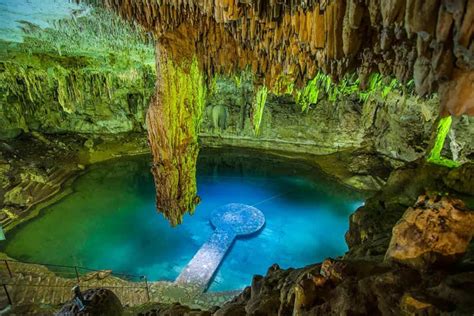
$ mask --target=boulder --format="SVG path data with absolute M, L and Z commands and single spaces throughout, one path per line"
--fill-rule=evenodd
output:
M 83 297 L 86 302 L 86 306 L 84 310 L 80 311 L 78 307 L 71 301 L 65 304 L 57 314 L 57 315 L 61 316 L 74 315 L 87 315 L 94 316 L 92 315 L 111 316 L 122 315 L 123 311 L 122 305 L 118 297 L 110 290 L 103 288 L 97 288 L 95 289 L 90 289 L 82 292 Z
M 386 260 L 399 262 L 421 270 L 425 270 L 437 266 L 443 266 L 451 264 L 460 259 L 466 251 L 474 233 L 474 212 L 466 208 L 461 200 L 445 196 L 428 196 L 422 195 L 414 206 L 407 209 L 402 217 L 393 228 L 391 241 L 385 256 Z

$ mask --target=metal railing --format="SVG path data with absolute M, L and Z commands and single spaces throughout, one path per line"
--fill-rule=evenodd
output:
M 113 290 L 116 295 L 123 300 L 120 296 L 124 296 L 126 291 L 132 289 L 139 290 L 143 290 L 146 297 L 146 302 L 150 302 L 150 294 L 148 281 L 146 276 L 141 276 L 129 274 L 113 272 L 112 270 L 101 270 L 78 266 L 61 265 L 1 259 L 0 262 L 0 273 L 3 290 L 6 300 L 12 306 L 24 303 L 27 298 L 19 296 L 26 296 L 27 288 L 43 288 L 47 288 L 51 289 L 51 293 L 55 291 L 64 291 L 65 288 L 71 288 L 75 285 L 80 285 L 82 289 L 87 289 L 99 287 Z M 58 300 L 62 300 L 61 296 L 55 297 L 52 293 L 52 297 L 49 301 L 47 295 L 41 298 L 41 303 L 46 303 L 57 304 Z M 51 284 L 46 282 L 45 276 L 56 277 L 56 284 Z M 30 297 L 35 297 L 31 292 Z

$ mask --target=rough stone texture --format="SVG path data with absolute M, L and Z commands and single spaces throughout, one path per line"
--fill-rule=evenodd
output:
M 443 313 L 454 314 L 469 314 L 474 308 L 469 290 L 474 286 L 474 275 L 472 271 L 447 275 L 441 272 L 428 275 L 424 275 L 405 267 L 395 267 L 371 261 L 352 261 L 326 260 L 321 264 L 313 265 L 300 269 L 283 270 L 276 266 L 271 267 L 266 276 L 255 276 L 251 286 L 247 287 L 239 296 L 216 311 L 213 315 L 219 316 L 228 315 L 378 315 L 429 314 L 438 315 Z
M 144 130 L 145 111 L 148 106 L 148 100 L 153 90 L 155 77 L 153 48 L 135 27 L 129 25 L 105 10 L 91 10 L 86 14 L 76 17 L 62 20 L 47 29 L 23 22 L 24 39 L 23 43 L 0 41 L 0 139 L 12 138 L 24 132 L 35 131 L 46 133 L 118 133 Z
M 448 192 L 450 191 L 444 184 L 442 179 L 448 174 L 449 170 L 445 168 L 433 165 L 418 162 L 407 165 L 392 172 L 381 192 L 366 200 L 365 205 L 356 210 L 350 217 L 349 229 L 346 235 L 346 241 L 349 247 L 348 257 L 363 259 L 374 258 L 382 260 L 390 241 L 392 228 L 402 216 L 407 208 L 413 206 L 416 202 L 419 196 L 428 192 Z
M 36 132 L 28 135 L 22 135 L 15 139 L 0 142 L 0 177 L 2 185 L 0 187 L 0 223 L 4 230 L 8 230 L 25 220 L 37 215 L 40 209 L 71 192 L 70 187 L 72 180 L 84 170 L 86 165 L 123 155 L 124 153 L 131 154 L 147 153 L 148 149 L 145 134 L 135 134 L 93 135 L 43 135 Z M 83 147 L 86 142 L 93 143 L 88 147 Z
M 218 74 L 231 75 L 248 68 L 255 74 L 257 85 L 265 85 L 260 91 L 267 91 L 266 87 L 278 94 L 294 87 L 301 88 L 321 71 L 340 81 L 347 74 L 358 72 L 360 86 L 364 89 L 371 85 L 370 75 L 375 72 L 395 77 L 405 84 L 413 77 L 418 95 L 425 96 L 441 89 L 441 114 L 474 114 L 472 74 L 474 70 L 471 64 L 473 60 L 470 43 L 472 35 L 471 18 L 474 11 L 471 0 L 462 1 L 455 14 L 448 9 L 444 12 L 444 6 L 437 0 L 414 0 L 406 2 L 404 18 L 401 13 L 401 4 L 337 0 L 320 2 L 315 0 L 295 2 L 221 0 L 207 1 L 181 1 L 167 0 L 157 1 L 105 0 L 104 4 L 125 18 L 140 24 L 155 36 L 158 68 L 157 90 L 148 117 L 149 137 L 154 159 L 154 172 L 158 201 L 164 205 L 157 205 L 174 224 L 179 223 L 184 212 L 193 210 L 196 202 L 195 181 L 188 176 L 194 171 L 196 155 L 192 148 L 195 142 L 189 132 L 201 115 L 191 102 L 187 104 L 189 117 L 171 110 L 182 107 L 180 98 L 162 98 L 171 81 L 160 74 L 160 55 L 166 54 L 166 61 L 179 66 L 196 62 L 209 83 Z M 443 13 L 453 20 L 452 30 L 436 40 L 437 16 Z M 173 129 L 164 119 L 170 114 L 180 127 Z M 169 161 L 168 157 L 177 157 L 176 152 L 185 157 Z M 382 29 L 381 11 L 386 19 Z M 260 114 L 258 114 L 256 131 L 260 126 Z M 181 132 L 187 139 L 174 137 Z M 262 113 L 261 104 L 255 113 Z
M 453 198 L 433 196 L 420 196 L 415 205 L 407 209 L 403 216 L 393 228 L 392 237 L 385 258 L 406 264 L 415 268 L 426 269 L 455 262 L 464 255 L 474 234 L 474 211 L 466 209 L 462 201 Z
M 470 195 L 474 195 L 474 163 L 467 163 L 458 168 L 454 169 L 443 179 L 445 184 L 449 187 L 461 193 L 469 194 Z
M 288 96 L 278 97 L 270 96 L 265 107 L 259 137 L 255 136 L 252 126 L 249 107 L 245 105 L 252 101 L 242 96 L 241 91 L 231 80 L 222 79 L 217 82 L 216 92 L 209 98 L 208 107 L 225 106 L 228 112 L 226 128 L 215 129 L 211 117 L 205 116 L 201 128 L 201 139 L 204 144 L 221 143 L 245 147 L 266 148 L 280 148 L 288 151 L 324 154 L 340 151 L 345 149 L 371 146 L 370 150 L 393 160 L 392 164 L 397 167 L 400 161 L 412 161 L 423 156 L 430 140 L 433 125 L 436 119 L 437 105 L 436 98 L 421 102 L 409 95 L 405 96 L 398 91 L 389 94 L 388 98 L 376 97 L 362 104 L 356 97 L 344 96 L 336 103 L 330 102 L 323 94 L 316 105 L 312 105 L 305 111 Z M 467 149 L 460 154 L 458 159 L 465 159 L 465 155 L 470 152 L 467 137 L 463 137 L 459 142 Z M 466 136 L 474 134 L 467 129 Z
M 78 307 L 72 301 L 65 304 L 61 309 L 56 315 L 63 316 L 73 315 L 108 316 L 112 316 L 121 315 L 123 311 L 122 305 L 118 297 L 111 290 L 100 288 L 95 289 L 90 289 L 82 293 L 83 296 L 86 303 L 86 308 L 80 312 Z
M 417 92 L 422 96 L 441 88 L 442 114 L 451 113 L 457 115 L 465 113 L 474 114 L 473 91 L 473 53 L 471 44 L 473 31 L 472 22 L 474 7 L 472 0 L 462 0 L 454 2 L 434 0 L 384 1 L 348 1 L 344 0 L 291 2 L 222 0 L 206 1 L 183 1 L 165 0 L 158 2 L 123 0 L 119 1 L 107 0 L 105 5 L 115 10 L 128 19 L 136 21 L 156 36 L 158 45 L 171 52 L 173 60 L 186 59 L 196 55 L 203 70 L 212 78 L 215 73 L 231 73 L 249 66 L 265 85 L 272 88 L 278 86 L 283 78 L 300 85 L 313 78 L 319 68 L 336 78 L 342 78 L 346 73 L 357 70 L 363 87 L 367 84 L 368 75 L 376 70 L 385 75 L 393 75 L 404 83 L 414 77 Z
M 210 95 L 207 103 L 209 110 L 218 107 L 225 107 L 226 115 L 226 127 L 215 128 L 212 117 L 205 114 L 201 126 L 200 138 L 203 145 L 216 147 L 228 145 L 264 149 L 278 149 L 290 152 L 301 152 L 311 154 L 327 154 L 355 148 L 365 148 L 365 156 L 356 156 L 350 164 L 358 167 L 351 170 L 358 176 L 374 175 L 374 163 L 381 159 L 386 159 L 391 167 L 397 167 L 425 156 L 430 143 L 439 105 L 436 97 L 424 100 L 397 90 L 393 91 L 385 98 L 375 96 L 362 103 L 356 96 L 348 95 L 341 96 L 337 102 L 331 102 L 325 94 L 321 93 L 317 104 L 312 104 L 304 112 L 290 95 L 277 97 L 270 94 L 264 109 L 259 136 L 255 136 L 251 121 L 250 96 L 246 96 L 244 82 L 239 88 L 231 79 L 219 78 L 216 83 L 215 92 Z M 474 123 L 472 117 L 462 116 L 453 123 L 451 136 L 459 149 L 455 160 L 463 162 L 470 160 L 474 149 Z M 442 156 L 449 158 L 454 158 L 451 144 L 447 142 Z M 366 182 L 364 178 L 352 180 Z

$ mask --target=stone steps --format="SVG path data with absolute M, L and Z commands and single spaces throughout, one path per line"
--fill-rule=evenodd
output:
M 6 265 L 0 263 L 0 276 L 3 284 L 8 284 L 7 288 L 14 305 L 17 306 L 36 303 L 47 304 L 62 304 L 72 299 L 71 289 L 77 283 L 75 278 L 69 279 L 60 277 L 42 266 L 30 264 L 19 263 L 8 261 L 11 270 L 14 277 L 10 277 Z M 119 297 L 123 305 L 132 306 L 142 304 L 147 302 L 146 290 L 144 288 L 144 283 L 135 283 L 126 281 L 113 276 L 108 276 L 103 279 L 89 279 L 90 275 L 81 276 L 81 290 L 100 287 L 109 288 Z M 7 300 L 6 294 L 2 290 L 0 293 L 0 304 Z
M 2 284 L 6 284 L 15 308 L 34 304 L 59 305 L 72 300 L 72 287 L 76 285 L 78 280 L 74 277 L 66 278 L 56 274 L 41 265 L 24 263 L 13 261 L 7 261 L 12 273 L 11 277 L 4 262 L 0 261 L 0 279 Z M 117 296 L 124 307 L 132 307 L 150 302 L 174 303 L 182 299 L 179 293 L 186 293 L 190 289 L 186 287 L 179 289 L 177 298 L 176 290 L 172 290 L 178 285 L 170 282 L 149 282 L 149 289 L 150 301 L 148 297 L 144 282 L 133 282 L 122 279 L 110 274 L 110 271 L 95 271 L 81 276 L 79 284 L 82 291 L 95 288 L 104 288 L 112 290 Z M 208 308 L 219 305 L 235 296 L 236 292 L 226 293 L 204 293 L 198 296 L 190 295 L 186 302 Z M 0 286 L 0 309 L 7 299 L 5 294 Z M 74 268 L 70 268 L 74 271 L 66 275 L 75 276 Z M 62 270 L 63 275 L 68 271 Z

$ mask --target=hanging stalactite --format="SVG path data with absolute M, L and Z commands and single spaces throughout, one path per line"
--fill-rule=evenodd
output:
M 472 48 L 474 0 L 461 0 L 454 3 L 435 0 L 362 1 L 357 0 L 259 1 L 219 0 L 196 1 L 186 0 L 104 0 L 105 6 L 114 10 L 126 19 L 135 21 L 152 33 L 159 44 L 159 70 L 157 94 L 148 113 L 150 143 L 154 157 L 154 172 L 158 195 L 158 205 L 176 225 L 186 210 L 192 210 L 195 199 L 195 180 L 191 179 L 194 172 L 197 144 L 193 139 L 197 127 L 198 107 L 190 104 L 194 99 L 188 83 L 179 81 L 180 76 L 188 77 L 191 58 L 196 58 L 195 63 L 207 80 L 211 80 L 217 74 L 230 74 L 249 68 L 254 75 L 256 86 L 266 86 L 271 92 L 280 93 L 286 89 L 300 94 L 302 109 L 306 108 L 311 102 L 317 102 L 317 90 L 324 88 L 330 100 L 337 101 L 340 93 L 355 88 L 343 81 L 347 74 L 358 74 L 358 86 L 367 92 L 358 96 L 366 101 L 379 86 L 379 74 L 383 77 L 392 77 L 394 81 L 385 85 L 383 94 L 398 82 L 406 84 L 414 78 L 416 92 L 422 96 L 441 91 L 441 115 L 474 114 L 474 82 L 472 78 L 474 71 L 474 60 Z M 319 73 L 325 74 L 330 85 L 305 87 Z M 169 99 L 164 98 L 171 91 L 169 85 L 182 85 L 180 95 Z M 258 134 L 260 126 L 259 112 L 255 111 L 254 123 Z
M 453 3 L 431 0 L 361 1 L 356 0 L 304 1 L 250 1 L 228 0 L 190 1 L 163 0 L 157 1 L 105 0 L 105 4 L 118 12 L 127 19 L 136 21 L 160 39 L 168 39 L 171 49 L 177 51 L 192 47 L 207 78 L 212 78 L 215 73 L 230 73 L 249 66 L 257 79 L 257 84 L 264 84 L 273 92 L 282 75 L 301 88 L 320 71 L 339 81 L 347 73 L 357 72 L 360 78 L 361 88 L 365 87 L 370 74 L 377 72 L 384 76 L 393 76 L 403 84 L 414 78 L 417 94 L 426 95 L 442 89 L 442 115 L 453 114 L 474 113 L 473 93 L 474 59 L 472 49 L 474 0 L 463 0 Z M 190 39 L 184 46 L 185 41 L 173 41 L 181 34 L 188 34 Z M 452 90 L 459 91 L 453 96 Z
M 146 121 L 149 141 L 153 157 L 152 171 L 155 181 L 157 196 L 157 209 L 163 212 L 173 226 L 181 223 L 183 215 L 188 211 L 192 213 L 199 200 L 197 196 L 196 175 L 196 162 L 199 150 L 197 138 L 206 96 L 206 91 L 204 78 L 195 58 L 175 61 L 165 48 L 158 43 L 156 60 L 157 66 L 157 79 L 159 83 L 147 113 Z

